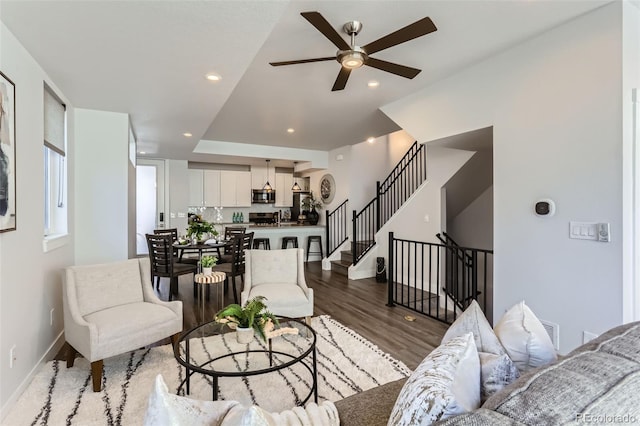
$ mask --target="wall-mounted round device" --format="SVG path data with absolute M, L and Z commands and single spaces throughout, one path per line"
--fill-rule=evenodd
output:
M 550 199 L 541 199 L 536 202 L 534 210 L 536 215 L 542 217 L 550 217 L 554 215 L 556 209 L 554 201 Z

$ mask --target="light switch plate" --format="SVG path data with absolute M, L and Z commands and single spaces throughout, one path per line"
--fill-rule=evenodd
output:
M 592 222 L 577 222 L 571 221 L 570 224 L 569 238 L 574 239 L 578 239 L 591 240 L 598 241 L 598 223 Z

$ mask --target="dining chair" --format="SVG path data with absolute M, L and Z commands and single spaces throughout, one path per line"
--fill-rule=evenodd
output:
M 152 280 L 155 278 L 157 288 L 159 289 L 160 278 L 165 277 L 170 279 L 170 283 L 169 300 L 171 300 L 173 295 L 178 293 L 178 277 L 181 275 L 197 273 L 197 264 L 190 264 L 178 262 L 174 254 L 174 249 L 171 235 L 167 234 L 146 234 L 151 268 L 150 267 Z
M 230 241 L 236 236 L 245 234 L 246 230 L 246 227 L 238 226 L 232 226 L 228 227 L 225 227 L 224 235 L 225 241 Z M 233 250 L 233 246 L 234 245 L 230 244 L 224 247 L 224 251 L 221 257 L 221 262 L 219 263 L 224 263 L 231 262 L 231 257 Z
M 225 287 L 228 287 L 229 279 L 231 279 L 231 284 L 233 288 L 234 302 L 238 304 L 238 298 L 236 286 L 236 277 L 240 276 L 241 281 L 244 285 L 245 259 L 245 251 L 250 249 L 253 241 L 254 232 L 247 233 L 236 235 L 233 240 L 232 247 L 231 261 L 227 263 L 223 263 L 215 266 L 212 270 L 226 273 Z
M 178 240 L 178 233 L 177 228 L 164 228 L 162 229 L 154 229 L 154 234 L 159 235 L 170 235 L 172 239 L 172 244 L 175 244 Z M 178 253 L 178 249 L 174 247 L 174 257 L 176 257 L 177 259 Z

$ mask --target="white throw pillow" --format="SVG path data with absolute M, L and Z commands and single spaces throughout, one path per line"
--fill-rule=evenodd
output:
M 472 332 L 462 336 L 456 337 L 433 350 L 421 363 L 411 375 L 401 390 L 388 421 L 388 426 L 429 425 L 439 420 L 474 410 L 480 403 L 480 368 L 479 359 Z
M 220 424 L 229 411 L 235 406 L 240 404 L 236 401 L 201 401 L 179 396 L 168 392 L 168 388 L 163 379 L 161 374 L 157 374 L 153 390 L 149 397 L 148 405 L 143 424 L 146 426 L 162 426 L 185 425 L 207 424 L 216 425 Z
M 473 334 L 477 349 L 480 356 L 481 374 L 481 400 L 484 401 L 494 393 L 501 389 L 519 377 L 519 373 L 517 368 L 508 356 L 506 351 L 491 327 L 478 303 L 474 300 L 449 328 L 442 339 L 443 344 L 455 337 L 461 336 L 469 332 Z
M 486 318 L 484 313 L 477 302 L 474 299 L 467 308 L 454 322 L 449 328 L 443 337 L 441 343 L 445 343 L 455 337 L 461 336 L 471 332 L 473 335 L 478 352 L 485 352 L 499 355 L 506 354 L 506 352 Z
M 149 398 L 148 407 L 144 419 L 144 426 L 202 425 L 241 426 L 290 426 L 303 425 L 308 426 L 340 426 L 337 408 L 331 401 L 325 401 L 320 404 L 311 403 L 304 407 L 295 407 L 291 410 L 286 410 L 280 413 L 270 413 L 257 406 L 246 407 L 235 401 L 202 401 L 176 395 L 168 392 L 168 388 L 161 375 L 157 375 L 154 388 Z
M 515 305 L 507 311 L 495 327 L 494 331 L 511 359 L 516 365 L 520 372 L 523 373 L 533 368 L 545 365 L 556 360 L 557 356 L 552 342 L 543 325 L 527 305 L 522 301 Z

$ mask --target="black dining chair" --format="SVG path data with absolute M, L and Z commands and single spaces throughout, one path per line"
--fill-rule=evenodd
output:
M 232 226 L 228 227 L 225 227 L 224 236 L 225 241 L 232 241 L 236 235 L 244 235 L 246 231 L 246 227 L 238 226 Z M 221 256 L 220 263 L 226 263 L 231 262 L 232 258 L 233 247 L 232 243 L 225 246 L 223 254 Z
M 165 277 L 170 279 L 170 283 L 169 300 L 172 300 L 172 296 L 178 293 L 178 277 L 181 275 L 197 273 L 197 264 L 187 264 L 178 262 L 174 254 L 173 240 L 171 235 L 165 233 L 163 234 L 146 234 L 151 268 L 152 284 L 154 279 L 156 283 L 155 287 L 159 289 L 160 278 Z
M 234 302 L 238 303 L 238 298 L 236 286 L 236 277 L 240 276 L 242 282 L 244 285 L 245 259 L 245 250 L 251 249 L 254 235 L 254 232 L 253 232 L 236 235 L 233 240 L 232 247 L 231 261 L 227 263 L 223 263 L 215 266 L 212 270 L 226 273 L 225 288 L 228 288 L 228 284 L 230 281 L 233 288 Z

